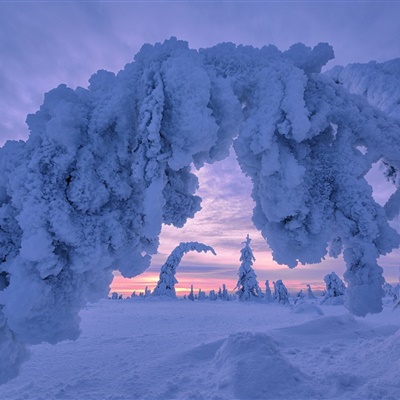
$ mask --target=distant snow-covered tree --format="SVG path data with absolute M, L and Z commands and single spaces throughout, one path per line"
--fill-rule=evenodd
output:
M 311 288 L 310 284 L 307 284 L 307 299 L 316 299 L 316 298 Z
M 216 290 L 210 290 L 208 298 L 211 301 L 216 301 L 218 297 L 215 291 Z
M 221 299 L 225 301 L 229 301 L 231 299 L 228 291 L 225 284 L 223 284 L 222 287 L 222 292 Z
M 193 288 L 193 285 L 191 285 L 191 289 L 189 294 L 187 298 L 192 301 L 196 300 L 195 299 Z
M 271 290 L 269 283 L 269 280 L 266 280 L 265 284 L 266 288 L 266 292 L 265 299 L 267 302 L 273 302 L 273 298 Z
M 283 280 L 278 280 L 275 282 L 273 282 L 274 288 L 273 299 L 274 297 L 274 302 L 285 305 L 290 303 L 290 298 L 289 293 L 286 287 L 282 281 Z
M 344 296 L 346 291 L 346 287 L 343 282 L 338 275 L 334 272 L 326 275 L 324 279 L 326 286 L 326 292 L 323 299 L 321 303 L 334 305 L 343 304 L 344 300 Z
M 297 304 L 297 302 L 302 301 L 305 297 L 305 296 L 302 289 L 297 293 L 297 294 L 294 300 L 294 303 Z
M 199 290 L 198 294 L 197 296 L 199 301 L 207 300 L 206 299 L 207 297 L 205 292 L 200 289 Z
M 261 298 L 261 292 L 254 269 L 252 267 L 253 262 L 255 259 L 250 244 L 251 240 L 248 234 L 246 240 L 243 244 L 245 245 L 241 251 L 240 261 L 242 261 L 238 274 L 239 278 L 236 287 L 238 289 L 237 293 L 240 301 L 244 301 Z
M 210 252 L 215 255 L 216 254 L 213 248 L 204 244 L 196 242 L 182 242 L 173 250 L 167 259 L 165 263 L 161 268 L 159 280 L 156 287 L 153 292 L 153 296 L 167 296 L 172 298 L 176 298 L 175 285 L 178 282 L 175 276 L 177 268 L 182 259 L 183 255 L 190 251 L 205 252 L 211 251 Z
M 324 280 L 326 284 L 326 290 L 327 294 L 325 294 L 329 297 L 334 297 L 341 296 L 345 294 L 346 288 L 343 282 L 338 275 L 334 272 L 331 272 L 333 273 L 327 274 L 324 278 Z
M 111 299 L 114 300 L 115 300 L 119 299 L 119 294 L 117 292 L 113 292 L 111 296 Z

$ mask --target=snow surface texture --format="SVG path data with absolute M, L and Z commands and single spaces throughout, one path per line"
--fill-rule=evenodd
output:
M 31 137 L 25 142 L 8 141 L 0 152 L 0 289 L 1 352 L 0 383 L 8 379 L 24 357 L 26 344 L 74 339 L 79 336 L 79 311 L 87 301 L 97 300 L 107 294 L 113 269 L 119 269 L 124 277 L 132 277 L 145 271 L 158 247 L 162 223 L 180 227 L 200 209 L 200 198 L 194 195 L 199 183 L 191 170 L 191 164 L 198 168 L 226 157 L 233 142 L 241 169 L 252 179 L 255 205 L 253 222 L 268 241 L 276 261 L 294 268 L 299 263 L 318 263 L 329 251 L 334 257 L 343 252 L 347 267 L 345 278 L 348 284 L 346 305 L 354 314 L 361 315 L 382 310 L 382 271 L 375 260 L 399 245 L 399 236 L 388 224 L 384 209 L 373 200 L 371 189 L 364 178 L 373 163 L 383 158 L 396 169 L 400 169 L 399 123 L 368 104 L 364 98 L 353 96 L 329 77 L 320 74 L 321 67 L 334 55 L 329 44 L 319 44 L 312 49 L 298 43 L 283 53 L 273 46 L 258 49 L 226 43 L 198 51 L 189 49 L 187 43 L 173 38 L 161 44 L 143 46 L 132 62 L 116 75 L 104 70 L 90 77 L 88 90 L 80 87 L 74 90 L 62 85 L 46 94 L 40 110 L 27 118 Z M 357 149 L 360 144 L 367 148 L 365 155 Z
M 174 249 L 163 266 L 161 267 L 160 276 L 159 280 L 156 287 L 153 292 L 153 296 L 164 296 L 172 298 L 176 298 L 175 285 L 179 281 L 175 278 L 176 270 L 184 254 L 190 251 L 205 252 L 209 251 L 216 255 L 215 251 L 212 247 L 196 242 L 182 242 Z
M 385 307 L 382 313 L 360 318 L 352 318 L 343 306 L 319 306 L 325 315 L 319 316 L 312 312 L 312 305 L 292 313 L 290 307 L 258 302 L 196 301 L 181 301 L 167 302 L 155 297 L 143 299 L 137 297 L 133 300 L 103 300 L 82 310 L 82 334 L 77 341 L 65 341 L 54 346 L 45 343 L 33 346 L 31 359 L 23 366 L 20 376 L 2 386 L 1 398 L 9 400 L 30 399 L 138 400 L 193 399 L 200 400 L 267 399 L 304 400 L 324 399 L 341 400 L 398 400 L 400 396 L 398 377 L 400 366 L 400 312 Z

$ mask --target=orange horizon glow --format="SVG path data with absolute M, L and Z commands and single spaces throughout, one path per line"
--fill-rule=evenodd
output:
M 198 294 L 199 288 L 208 295 L 211 290 L 215 290 L 217 293 L 224 283 L 230 294 L 233 294 L 237 281 L 236 279 L 214 280 L 204 278 L 202 279 L 194 279 L 190 276 L 185 276 L 178 278 L 178 282 L 175 286 L 175 290 L 178 297 L 190 294 L 191 286 L 193 284 L 194 292 Z M 110 293 L 115 292 L 121 294 L 125 297 L 130 297 L 135 290 L 137 296 L 140 292 L 144 293 L 146 287 L 152 291 L 155 287 L 158 281 L 159 275 L 153 272 L 145 273 L 132 279 L 124 278 L 121 276 L 115 276 L 110 288 Z M 302 288 L 304 293 L 306 292 L 306 285 L 304 281 L 290 280 L 285 280 L 284 282 L 289 291 L 293 294 L 299 292 Z M 323 282 L 309 282 L 312 288 L 312 290 L 318 292 L 326 288 Z M 265 292 L 265 282 L 258 282 L 263 292 Z M 272 280 L 270 283 L 271 290 L 273 290 Z

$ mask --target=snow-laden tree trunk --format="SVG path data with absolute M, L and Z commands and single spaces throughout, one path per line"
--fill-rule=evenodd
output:
M 183 256 L 187 253 L 191 251 L 206 252 L 210 251 L 212 254 L 217 255 L 216 254 L 213 248 L 204 244 L 196 242 L 182 242 L 173 250 L 161 268 L 159 280 L 156 287 L 153 292 L 153 296 L 166 296 L 172 298 L 176 298 L 175 285 L 178 281 L 175 277 L 176 271 L 181 261 Z

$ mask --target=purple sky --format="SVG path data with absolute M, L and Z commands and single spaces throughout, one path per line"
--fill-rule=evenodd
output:
M 272 43 L 282 50 L 297 42 L 313 46 L 319 42 L 328 42 L 334 47 L 336 58 L 328 64 L 328 68 L 338 64 L 344 65 L 353 62 L 383 61 L 399 57 L 400 16 L 400 3 L 390 2 L 313 1 L 273 2 L 207 2 L 153 1 L 139 2 L 55 2 L 14 1 L 0 3 L 0 144 L 9 139 L 27 139 L 28 132 L 24 121 L 27 114 L 36 111 L 42 102 L 44 93 L 61 83 L 74 87 L 86 86 L 89 76 L 100 68 L 116 72 L 129 62 L 144 43 L 153 43 L 174 36 L 188 41 L 192 48 L 206 47 L 225 41 L 260 46 Z M 342 274 L 344 270 L 343 260 L 327 260 L 321 265 L 312 265 L 291 270 L 273 263 L 267 245 L 251 224 L 253 203 L 250 197 L 251 185 L 241 173 L 233 157 L 199 171 L 203 209 L 183 230 L 167 228 L 162 232 L 160 252 L 154 259 L 153 265 L 147 275 L 154 280 L 159 268 L 172 248 L 181 241 L 200 240 L 215 247 L 219 257 L 208 255 L 189 255 L 184 259 L 178 280 L 202 284 L 235 281 L 241 243 L 248 232 L 251 236 L 256 258 L 255 268 L 261 281 L 279 279 L 296 282 L 321 282 L 324 275 L 332 270 Z M 398 250 L 381 260 L 388 281 L 397 280 L 400 255 Z M 376 195 L 385 198 L 390 189 L 385 183 L 379 187 L 374 183 Z

